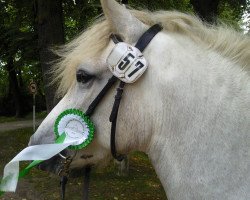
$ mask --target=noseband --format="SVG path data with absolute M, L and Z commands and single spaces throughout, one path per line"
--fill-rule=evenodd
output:
M 110 116 L 109 120 L 111 123 L 111 134 L 110 141 L 111 151 L 112 155 L 116 160 L 121 161 L 124 159 L 125 155 L 117 154 L 115 141 L 116 127 L 117 118 L 120 102 L 122 98 L 123 91 L 126 83 L 120 79 L 120 82 L 116 92 L 115 99 Z M 96 108 L 101 101 L 105 95 L 109 90 L 119 79 L 117 76 L 113 75 L 106 84 L 97 96 L 92 102 L 85 113 L 89 118 L 93 114 Z M 156 24 L 151 27 L 140 37 L 135 46 L 141 53 L 148 45 L 157 33 L 159 33 L 163 28 L 158 24 Z M 61 194 L 62 200 L 66 199 L 65 198 L 65 192 L 67 180 L 68 180 L 69 168 L 72 158 L 67 157 L 65 160 L 63 168 L 60 172 L 61 180 Z M 91 170 L 90 166 L 85 167 L 84 190 L 84 200 L 88 200 L 88 192 L 89 182 L 90 170 Z M 111 36 L 112 41 L 116 44 L 123 42 L 121 38 L 117 35 L 113 34 Z M 137 72 L 141 68 L 137 68 L 134 72 Z

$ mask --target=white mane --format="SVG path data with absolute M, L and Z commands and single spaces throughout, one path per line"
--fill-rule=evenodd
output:
M 161 23 L 165 31 L 184 35 L 190 38 L 198 44 L 214 50 L 218 52 L 225 57 L 232 60 L 239 65 L 250 74 L 250 41 L 249 37 L 228 27 L 206 25 L 200 20 L 197 17 L 178 12 L 168 11 L 162 11 L 154 12 L 131 10 L 134 16 L 144 23 L 150 26 L 156 23 Z M 75 39 L 66 45 L 63 46 L 56 52 L 61 58 L 52 71 L 54 75 L 54 80 L 59 82 L 58 92 L 59 96 L 65 94 L 75 80 L 75 69 L 84 59 L 98 56 L 101 51 L 106 47 L 109 41 L 109 36 L 113 31 L 108 21 L 101 18 L 92 26 Z

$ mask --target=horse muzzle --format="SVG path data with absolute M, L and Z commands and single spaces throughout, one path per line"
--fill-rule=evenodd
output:
M 86 166 L 91 166 L 93 165 L 89 164 L 85 166 L 74 168 L 71 167 L 71 164 L 74 158 L 75 158 L 76 152 L 72 155 L 68 155 L 67 151 L 65 150 L 63 151 L 49 159 L 42 162 L 37 166 L 37 168 L 43 171 L 45 171 L 58 175 L 62 177 L 65 176 L 73 178 L 80 177 L 84 175 L 84 170 Z M 82 159 L 84 160 L 89 159 L 93 157 L 92 155 L 82 155 L 81 158 Z
M 64 167 L 65 159 L 58 154 L 54 156 L 48 160 L 46 160 L 42 162 L 38 165 L 37 164 L 37 168 L 43 171 L 45 171 L 55 174 L 59 174 L 59 173 L 62 169 Z M 66 151 L 64 151 L 59 154 L 62 154 Z

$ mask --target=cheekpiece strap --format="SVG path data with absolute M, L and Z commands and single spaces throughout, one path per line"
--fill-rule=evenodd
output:
M 98 105 L 108 91 L 115 83 L 118 79 L 116 78 L 118 77 L 112 76 L 108 81 L 101 91 L 99 93 L 97 96 L 92 102 L 89 106 L 86 112 L 85 111 L 85 115 L 90 117 L 91 116 Z
M 118 154 L 116 149 L 115 138 L 116 128 L 117 118 L 120 102 L 122 98 L 122 95 L 125 84 L 125 82 L 121 81 L 120 82 L 118 89 L 117 87 L 117 92 L 115 98 L 115 99 L 110 117 L 111 127 L 111 139 L 110 137 L 111 151 L 112 155 L 116 160 L 121 161 L 125 158 L 125 155 Z M 158 24 L 154 25 L 145 32 L 140 38 L 136 44 L 135 47 L 141 51 L 142 52 L 147 46 L 149 44 L 156 34 L 162 30 L 162 26 Z M 115 44 L 118 44 L 119 42 L 123 42 L 120 37 L 112 33 L 111 38 Z

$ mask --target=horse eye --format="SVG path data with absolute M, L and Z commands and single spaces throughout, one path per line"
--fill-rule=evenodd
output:
M 86 83 L 90 81 L 94 76 L 95 75 L 91 75 L 82 70 L 78 70 L 76 74 L 76 76 L 77 82 L 82 83 Z

